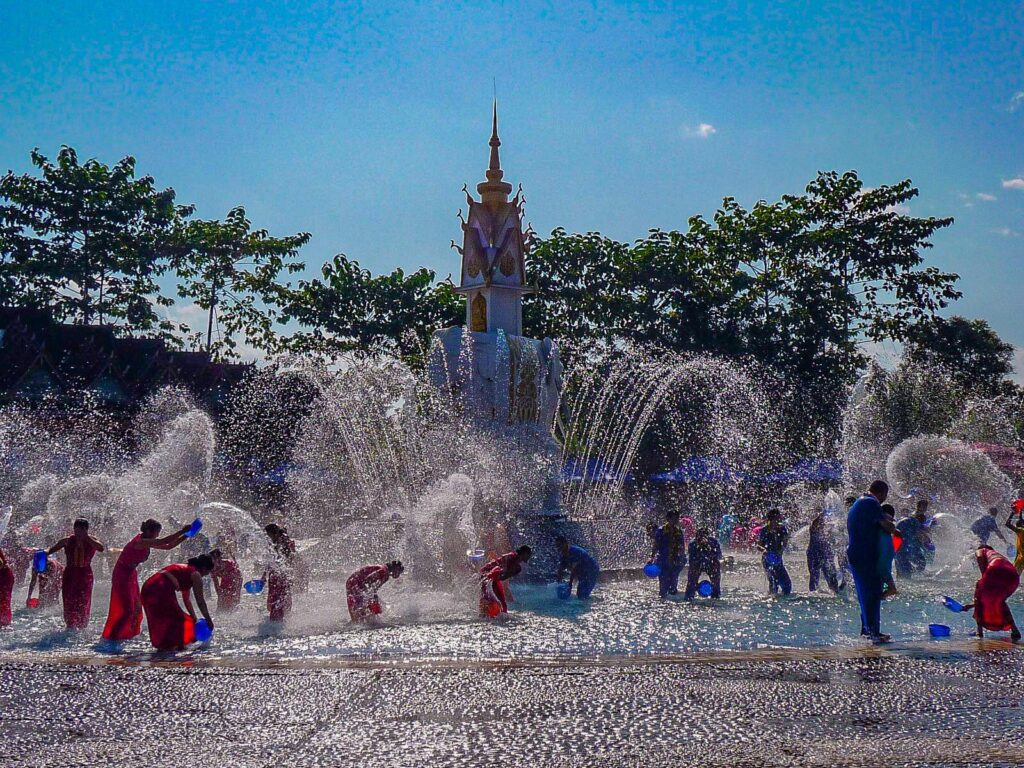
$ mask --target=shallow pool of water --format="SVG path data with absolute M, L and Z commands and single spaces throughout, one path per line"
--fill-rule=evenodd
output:
M 656 582 L 640 578 L 600 583 L 591 600 L 558 600 L 553 584 L 512 583 L 511 614 L 494 622 L 478 619 L 471 586 L 459 595 L 425 590 L 410 582 L 388 584 L 380 593 L 386 609 L 377 625 L 353 625 L 348 620 L 341 579 L 315 581 L 310 593 L 296 597 L 296 609 L 282 626 L 266 621 L 265 597 L 244 595 L 242 608 L 230 615 L 214 615 L 218 630 L 212 643 L 189 651 L 210 658 L 437 658 L 454 659 L 622 656 L 770 648 L 860 645 L 858 609 L 853 594 L 807 593 L 806 573 L 798 556 L 789 558 L 796 591 L 790 597 L 770 597 L 757 562 L 750 556 L 740 559 L 736 570 L 723 575 L 723 597 L 719 600 L 658 600 Z M 12 626 L 0 633 L 0 652 L 145 655 L 151 652 L 146 633 L 118 648 L 105 647 L 99 636 L 106 613 L 108 594 L 105 577 L 97 577 L 91 626 L 82 633 L 65 631 L 59 611 L 16 610 Z M 968 615 L 948 612 L 938 600 L 946 593 L 968 603 L 975 577 L 967 570 L 958 573 L 926 576 L 900 583 L 901 594 L 883 605 L 883 629 L 901 641 L 928 639 L 928 623 L 949 624 L 954 638 L 970 637 L 975 626 Z M 15 592 L 15 602 L 23 604 L 24 586 Z M 1016 595 L 1010 606 L 1024 606 Z

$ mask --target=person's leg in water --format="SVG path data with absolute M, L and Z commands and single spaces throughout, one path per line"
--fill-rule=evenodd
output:
M 763 561 L 763 566 L 768 585 L 768 590 L 770 594 L 776 594 L 780 588 L 776 577 L 775 566 L 771 565 Z
M 838 570 L 832 557 L 826 557 L 822 563 L 822 572 L 829 587 L 833 592 L 838 594 L 843 588 L 844 585 L 840 583 Z
M 775 581 L 783 596 L 791 594 L 792 590 L 792 580 L 786 568 L 785 563 L 781 561 L 774 567 L 775 573 Z
M 673 595 L 677 594 L 678 588 L 678 580 L 683 566 L 668 564 L 662 566 L 659 578 L 659 591 L 660 597 L 664 598 L 668 595 Z
M 688 568 L 687 582 L 684 597 L 687 600 L 691 600 L 695 595 L 697 590 L 698 582 L 701 571 L 701 563 L 695 560 L 691 559 Z
M 870 637 L 874 640 L 887 641 L 890 637 L 881 633 L 880 628 L 880 611 L 882 590 L 880 580 L 871 566 L 865 569 L 852 568 L 852 573 L 856 592 L 861 611 L 861 619 L 862 623 L 861 634 Z
M 577 582 L 576 597 L 579 599 L 588 599 L 596 585 L 598 576 L 597 573 L 584 572 L 578 576 Z
M 820 552 L 815 548 L 809 548 L 807 551 L 807 564 L 809 576 L 809 591 L 816 592 L 819 583 L 822 567 L 822 558 Z
M 717 558 L 712 558 L 710 562 L 706 564 L 706 571 L 713 588 L 711 597 L 714 599 L 720 599 L 721 565 Z

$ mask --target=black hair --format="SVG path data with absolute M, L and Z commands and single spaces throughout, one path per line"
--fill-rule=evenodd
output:
M 222 558 L 223 554 L 219 548 L 215 548 L 208 553 L 208 555 L 212 561 L 220 557 Z
M 155 528 L 159 532 L 162 528 L 162 524 L 158 521 L 154 519 L 150 518 L 142 522 L 140 527 L 140 531 L 142 534 L 146 534 L 147 530 L 151 530 Z
M 845 497 L 844 501 L 847 506 L 852 506 L 857 500 L 856 496 L 850 495 Z
M 89 521 L 84 518 L 76 518 L 73 523 L 73 529 L 82 528 L 89 529 Z
M 385 566 L 390 573 L 396 571 L 400 573 L 404 572 L 404 567 L 401 561 L 397 560 L 389 561 Z
M 665 512 L 665 518 L 668 519 L 675 517 L 680 517 L 680 511 L 671 509 Z
M 522 545 L 516 549 L 516 553 L 521 557 L 527 558 L 532 555 L 532 548 L 527 545 Z
M 896 515 L 896 510 L 894 506 L 890 504 L 886 503 L 881 506 L 882 511 L 894 519 Z
M 869 492 L 873 495 L 884 494 L 888 494 L 890 488 L 887 482 L 878 478 L 877 480 L 873 481 L 869 487 Z
M 214 567 L 214 563 L 211 557 L 205 553 L 188 559 L 187 564 L 199 570 L 211 571 Z
M 555 541 L 556 545 L 560 547 L 568 544 L 567 538 L 563 535 L 560 534 L 555 537 Z
M 278 535 L 285 533 L 285 529 L 275 523 L 271 523 L 266 525 L 264 529 L 266 534 L 269 536 L 273 536 Z

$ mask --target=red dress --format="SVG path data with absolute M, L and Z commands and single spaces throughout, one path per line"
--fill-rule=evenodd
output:
M 507 612 L 508 597 L 506 593 L 505 583 L 499 578 L 503 573 L 506 578 L 511 578 L 521 573 L 522 567 L 515 552 L 509 552 L 489 562 L 480 569 L 481 583 L 480 610 L 481 615 L 492 616 L 499 612 Z M 497 612 L 492 607 L 496 602 L 499 608 Z
M 977 623 L 984 628 L 993 631 L 1008 631 L 1012 629 L 1012 615 L 1006 601 L 1019 587 L 1020 577 L 1012 563 L 994 549 L 985 549 L 978 558 L 979 566 L 983 566 L 982 574 L 976 585 L 974 616 Z
M 141 600 L 145 614 L 152 645 L 159 650 L 180 650 L 195 641 L 195 622 L 189 614 L 182 610 L 178 602 L 177 593 L 187 594 L 192 588 L 192 575 L 197 572 L 194 567 L 184 564 L 172 564 L 155 573 L 146 580 L 141 589 Z
M 383 565 L 368 565 L 359 569 L 347 578 L 346 585 L 347 601 L 351 619 L 355 621 L 361 620 L 375 614 L 379 614 L 382 610 L 377 593 L 380 587 L 388 581 L 390 577 L 387 567 Z
M 241 570 L 233 559 L 221 559 L 215 567 L 212 573 L 218 600 L 217 606 L 218 612 L 228 612 L 237 608 L 240 603 L 243 579 Z
M 105 640 L 124 641 L 138 636 L 141 632 L 143 614 L 137 569 L 140 564 L 149 558 L 150 549 L 132 546 L 142 538 L 142 533 L 134 537 L 124 548 L 119 555 L 112 572 L 110 601 L 107 620 L 102 635 Z
M 11 603 L 14 584 L 14 573 L 4 560 L 0 566 L 0 627 L 5 626 L 9 626 L 12 620 L 12 608 Z
M 71 537 L 65 546 L 66 565 L 62 580 L 63 613 L 66 626 L 70 629 L 84 629 L 88 624 L 91 611 L 91 602 L 94 580 L 91 561 L 97 549 L 89 542 L 80 543 L 76 538 Z

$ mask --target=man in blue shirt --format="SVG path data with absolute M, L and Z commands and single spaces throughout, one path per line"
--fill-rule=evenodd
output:
M 702 572 L 706 574 L 712 586 L 711 597 L 716 599 L 720 597 L 720 588 L 722 549 L 718 539 L 713 536 L 710 528 L 702 527 L 697 530 L 694 540 L 688 546 L 689 569 L 686 589 L 684 596 L 687 600 L 692 600 L 698 589 L 699 576 Z
M 574 545 L 570 545 L 567 539 L 561 535 L 556 538 L 556 544 L 561 557 L 557 577 L 559 581 L 567 572 L 569 576 L 569 590 L 571 594 L 573 581 L 577 584 L 576 598 L 584 599 L 590 596 L 597 582 L 599 575 L 599 567 L 597 562 L 584 548 Z
M 849 542 L 847 553 L 861 612 L 861 634 L 870 637 L 873 642 L 888 642 L 892 638 L 880 632 L 880 611 L 883 589 L 882 577 L 878 566 L 879 558 L 879 529 L 891 534 L 898 531 L 882 510 L 882 504 L 888 496 L 889 485 L 881 480 L 876 480 L 871 485 L 868 493 L 857 500 L 849 510 L 847 523 Z
M 988 545 L 989 539 L 992 534 L 996 534 L 1005 543 L 1009 543 L 1005 537 L 998 528 L 996 517 L 999 511 L 997 507 L 993 507 L 988 510 L 988 513 L 981 516 L 972 523 L 970 530 L 978 539 L 979 544 L 984 545 Z

